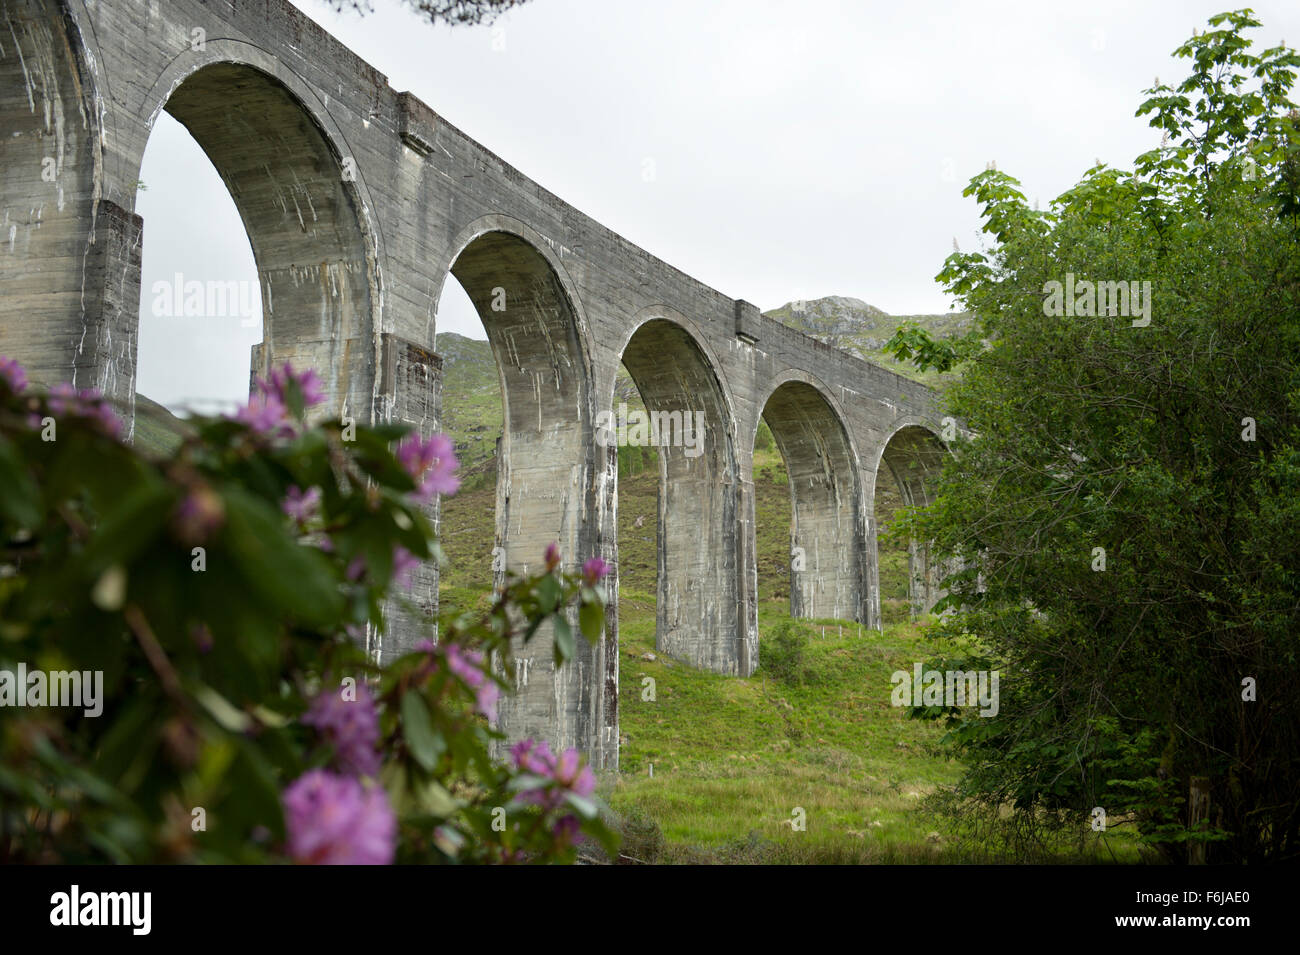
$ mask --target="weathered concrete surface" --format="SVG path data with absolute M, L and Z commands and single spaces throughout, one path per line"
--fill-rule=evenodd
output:
M 652 410 L 700 413 L 706 430 L 698 454 L 671 447 L 661 455 L 659 645 L 667 652 L 723 673 L 748 674 L 758 665 L 752 447 L 760 416 L 766 415 L 790 469 L 793 508 L 792 545 L 805 559 L 792 573 L 792 612 L 835 615 L 880 624 L 872 503 L 882 458 L 911 500 L 920 500 L 938 453 L 932 395 L 920 386 L 816 342 L 695 281 L 578 212 L 405 94 L 283 0 L 0 0 L 0 352 L 21 358 L 38 378 L 103 388 L 133 416 L 142 222 L 133 213 L 140 166 L 153 121 L 164 108 L 190 129 L 230 188 L 255 254 L 264 298 L 264 343 L 253 352 L 254 373 L 286 360 L 317 367 L 328 385 L 330 414 L 366 420 L 402 418 L 430 431 L 438 426 L 440 368 L 433 351 L 436 303 L 451 272 L 476 302 L 499 362 L 505 418 L 496 533 L 507 567 L 536 567 L 548 542 L 557 540 L 570 567 L 595 554 L 617 564 L 615 451 L 594 440 L 597 413 L 611 408 L 616 374 L 624 362 Z M 605 638 L 571 665 L 554 672 L 548 635 L 513 651 L 519 695 L 502 711 L 501 726 L 512 738 L 532 734 L 589 750 L 598 766 L 617 765 L 617 618 L 612 614 Z M 395 612 L 372 648 L 384 658 L 410 646 L 423 622 Z M 436 608 L 436 570 L 425 567 L 415 588 L 423 611 Z M 913 596 L 919 609 L 933 602 L 933 579 L 918 563 Z

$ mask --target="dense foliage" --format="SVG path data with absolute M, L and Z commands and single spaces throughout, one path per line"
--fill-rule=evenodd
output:
M 1300 582 L 1300 116 L 1289 99 L 1300 57 L 1284 45 L 1254 53 L 1245 32 L 1260 25 L 1248 10 L 1220 15 L 1175 51 L 1192 69 L 1178 87 L 1156 84 L 1138 110 L 1164 138 L 1125 172 L 1098 164 L 1045 211 L 1030 208 L 1013 177 L 990 168 L 965 190 L 982 204 L 987 249 L 950 255 L 939 278 L 979 322 L 968 342 L 937 342 L 911 328 L 892 343 L 897 353 L 942 368 L 965 362 L 948 408 L 975 436 L 955 443 L 932 506 L 911 514 L 909 531 L 965 565 L 948 581 L 952 631 L 973 637 L 971 665 L 1002 669 L 999 715 L 961 717 L 950 737 L 969 764 L 960 792 L 987 811 L 1014 805 L 1017 825 L 1090 824 L 1099 806 L 1111 826 L 1132 824 L 1170 860 L 1295 860 L 1300 852 L 1300 686 L 1297 679 Z
M 444 621 L 439 635 L 382 668 L 374 660 L 395 595 L 420 562 L 439 557 L 425 507 L 434 494 L 453 494 L 458 482 L 452 444 L 442 436 L 421 437 L 405 425 L 307 424 L 307 411 L 323 398 L 316 375 L 280 367 L 234 417 L 190 419 L 190 434 L 171 458 L 152 458 L 118 439 L 118 418 L 99 396 L 60 384 L 46 393 L 29 385 L 16 362 L 0 358 L 0 861 L 11 862 L 399 862 L 571 860 L 583 830 L 611 845 L 593 796 L 594 778 L 575 750 L 554 755 L 545 743 L 519 742 L 507 762 L 490 758 L 499 734 L 490 727 L 507 682 L 509 641 L 551 622 L 557 661 L 573 656 L 575 629 L 597 639 L 604 626 L 603 561 L 592 557 L 577 574 L 565 572 L 553 545 L 536 577 L 509 577 L 486 614 Z M 72 691 L 74 670 L 79 698 L 62 707 L 55 688 Z

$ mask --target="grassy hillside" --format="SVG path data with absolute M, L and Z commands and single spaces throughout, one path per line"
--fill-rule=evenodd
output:
M 442 577 L 442 603 L 466 606 L 491 586 L 491 559 L 495 522 L 495 457 L 488 462 L 493 470 L 453 497 L 442 500 L 439 531 L 450 565 Z M 755 495 L 756 549 L 759 601 L 789 614 L 789 542 L 791 509 L 788 479 L 778 451 L 773 448 L 755 452 Z M 657 501 L 659 476 L 657 462 L 651 457 L 620 471 L 618 508 L 620 588 L 624 593 L 638 591 L 653 596 L 656 590 L 657 558 Z M 908 617 L 907 588 L 907 555 L 905 546 L 881 544 L 880 578 L 883 616 L 886 623 L 904 620 Z M 875 516 L 879 527 L 887 529 L 901 503 L 897 489 L 882 481 Z
M 162 405 L 137 393 L 134 438 L 135 445 L 145 451 L 164 456 L 171 454 L 181 443 L 186 426 L 183 421 Z
M 443 359 L 444 375 L 441 429 L 454 439 L 466 483 L 472 486 L 485 480 L 494 485 L 496 444 L 501 435 L 502 419 L 502 404 L 498 371 L 489 343 L 485 340 L 470 339 L 454 333 L 442 333 L 437 336 L 437 352 Z

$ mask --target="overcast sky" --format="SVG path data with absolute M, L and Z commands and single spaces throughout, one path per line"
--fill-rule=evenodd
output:
M 1046 202 L 1072 185 L 1096 158 L 1124 167 L 1160 139 L 1133 113 L 1156 76 L 1173 83 L 1188 73 L 1169 53 L 1229 0 L 1042 2 L 866 2 L 734 0 L 533 0 L 486 27 L 429 26 L 391 0 L 376 0 L 371 15 L 335 14 L 320 0 L 296 0 L 296 5 L 388 77 L 394 90 L 411 90 L 451 123 L 585 213 L 709 286 L 769 309 L 791 300 L 850 295 L 895 314 L 945 311 L 951 304 L 933 279 L 955 239 L 966 249 L 979 245 L 977 208 L 960 190 L 991 160 L 1023 182 L 1027 196 Z M 155 317 L 151 313 L 153 282 L 177 273 L 201 280 L 257 279 L 235 208 L 214 170 L 181 127 L 164 115 L 150 139 L 137 209 L 145 221 L 139 391 L 172 405 L 236 400 L 246 393 L 249 345 L 261 339 L 260 319 Z M 1300 41 L 1300 3 L 1252 2 L 1265 27 L 1255 32 L 1257 47 Z M 482 327 L 453 280 L 439 310 L 439 328 L 484 338 Z

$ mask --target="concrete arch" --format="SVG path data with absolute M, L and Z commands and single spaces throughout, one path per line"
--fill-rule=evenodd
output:
M 693 665 L 725 673 L 748 673 L 751 669 L 749 640 L 740 604 L 743 591 L 739 516 L 741 503 L 734 408 L 718 370 L 720 366 L 691 321 L 665 306 L 652 306 L 638 312 L 620 350 L 620 359 L 635 382 L 650 415 L 643 432 L 627 426 L 628 443 L 655 442 L 660 465 L 656 644 L 659 650 Z M 611 435 L 597 439 L 611 444 Z
M 548 544 L 554 541 L 570 570 L 599 552 L 599 516 L 594 509 L 605 465 L 592 440 L 592 385 L 579 299 L 571 282 L 534 231 L 503 216 L 488 216 L 462 230 L 443 275 L 452 274 L 473 302 L 485 329 L 496 360 L 503 404 L 503 434 L 498 461 L 496 508 L 496 578 L 503 584 L 506 570 L 537 572 Z M 498 727 L 511 741 L 535 736 L 566 748 L 600 736 L 599 728 L 610 721 L 603 707 L 612 702 L 604 687 L 607 667 L 617 665 L 614 635 L 594 646 L 578 640 L 576 660 L 557 670 L 552 659 L 553 629 L 548 623 L 526 644 L 518 638 L 510 653 L 517 691 L 501 703 Z
M 254 45 L 217 38 L 203 52 L 189 51 L 176 56 L 156 82 L 148 100 L 150 128 L 163 108 L 185 126 L 216 168 L 236 204 L 256 260 L 263 297 L 264 343 L 254 351 L 253 371 L 264 373 L 273 365 L 287 361 L 317 368 L 324 381 L 328 401 L 321 414 L 372 413 L 380 317 L 382 306 L 379 235 L 369 213 L 361 171 L 321 103 L 307 84 Z
M 591 432 L 591 378 L 579 322 L 579 307 L 573 289 L 538 245 L 525 236 L 525 229 L 481 222 L 468 230 L 447 268 L 475 304 L 497 362 L 504 417 L 501 466 L 498 482 L 498 544 L 506 548 L 506 565 L 519 568 L 538 562 L 550 542 L 557 539 L 567 560 L 577 561 L 579 521 L 574 507 L 595 463 L 587 437 Z
M 738 419 L 733 391 L 726 378 L 726 363 L 713 347 L 700 324 L 670 306 L 662 304 L 653 304 L 639 309 L 626 327 L 617 346 L 617 353 L 621 360 L 631 340 L 645 324 L 655 321 L 663 321 L 679 326 L 689 337 L 694 348 L 698 350 L 707 366 L 722 396 L 727 412 L 727 421 L 735 423 Z M 607 406 L 612 399 L 614 383 L 611 378 L 605 397 Z
M 124 291 L 120 286 L 108 297 L 102 290 L 111 252 L 129 259 L 138 249 L 138 225 L 124 209 L 103 210 L 104 132 L 111 119 L 100 98 L 99 59 L 73 9 L 39 0 L 14 0 L 5 4 L 6 40 L 0 62 L 0 165 L 0 205 L 3 247 L 0 261 L 0 353 L 21 359 L 33 379 L 50 384 L 70 379 L 80 387 L 98 387 L 121 406 L 125 418 L 133 416 L 134 324 L 120 328 L 115 303 Z
M 431 289 L 431 300 L 435 306 L 440 302 L 447 276 L 454 275 L 454 265 L 468 247 L 476 240 L 490 233 L 502 233 L 514 237 L 527 245 L 544 260 L 558 282 L 572 312 L 585 375 L 591 377 L 591 331 L 577 284 L 546 236 L 517 218 L 499 213 L 491 213 L 477 218 L 460 229 L 447 247 L 451 250 L 434 266 L 435 283 Z M 432 337 L 435 327 L 430 326 L 427 347 L 434 347 Z
M 873 469 L 872 498 L 873 506 L 882 466 L 897 483 L 904 506 L 922 506 L 930 503 L 933 479 L 949 450 L 928 419 L 908 415 L 895 422 L 880 450 Z M 909 581 L 909 601 L 913 618 L 923 615 L 942 597 L 941 583 L 945 569 L 931 559 L 929 544 L 923 541 L 910 540 L 908 547 Z M 873 612 L 877 627 L 880 623 L 877 527 L 873 526 L 870 534 Z
M 842 411 L 828 389 L 814 375 L 794 370 L 781 375 L 763 401 L 761 415 L 767 422 L 787 467 L 791 497 L 790 593 L 792 617 L 832 617 L 869 622 L 870 605 L 867 596 L 865 497 L 861 483 L 857 452 Z
M 791 368 L 776 375 L 767 389 L 766 394 L 759 406 L 760 410 L 749 438 L 749 445 L 752 449 L 762 415 L 761 410 L 777 389 L 787 384 L 800 383 L 808 386 L 816 392 L 818 397 L 827 404 L 839 425 L 852 452 L 854 461 L 858 461 L 857 443 L 848 427 L 849 417 L 841 401 L 823 380 L 816 375 L 801 369 Z

